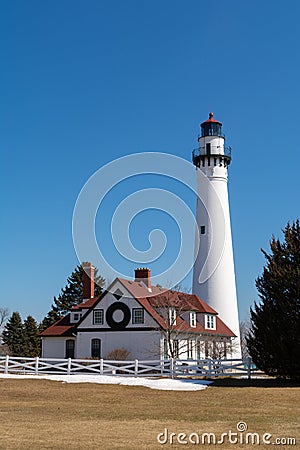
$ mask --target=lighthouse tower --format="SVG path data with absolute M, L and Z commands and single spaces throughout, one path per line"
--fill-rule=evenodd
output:
M 222 123 L 214 119 L 214 115 L 210 112 L 208 120 L 201 124 L 201 135 L 198 139 L 199 145 L 193 152 L 193 162 L 196 167 L 198 190 L 196 217 L 198 228 L 195 241 L 195 261 L 193 275 L 193 293 L 197 295 L 218 312 L 219 316 L 237 337 L 234 341 L 232 357 L 241 358 L 239 323 L 234 266 L 229 208 L 227 182 L 228 178 L 228 169 L 231 159 L 231 148 L 225 148 L 225 138 L 222 132 Z

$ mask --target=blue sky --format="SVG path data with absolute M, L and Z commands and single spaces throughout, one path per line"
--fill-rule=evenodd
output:
M 166 152 L 190 161 L 192 149 L 196 147 L 199 125 L 211 111 L 223 122 L 228 144 L 234 149 L 229 184 L 232 225 L 240 315 L 243 320 L 256 297 L 254 280 L 261 272 L 264 261 L 259 248 L 267 248 L 272 233 L 279 237 L 287 221 L 299 217 L 299 155 L 298 142 L 300 97 L 299 26 L 300 3 L 296 0 L 284 2 L 242 2 L 237 0 L 206 2 L 120 0 L 110 1 L 17 1 L 1 3 L 0 33 L 1 41 L 0 56 L 1 116 L 0 125 L 2 204 L 1 225 L 1 306 L 20 311 L 23 317 L 30 314 L 40 320 L 49 310 L 53 298 L 65 284 L 67 277 L 78 263 L 72 241 L 72 215 L 77 196 L 84 184 L 95 171 L 117 158 L 138 152 Z M 148 226 L 147 233 L 161 224 L 172 241 L 178 234 L 173 222 L 160 213 L 140 215 L 131 232 L 134 244 L 140 248 L 147 247 L 148 241 L 140 230 Z M 135 180 L 138 189 L 155 183 L 180 193 L 184 190 L 167 180 L 159 181 L 145 178 Z M 132 189 L 130 183 L 111 192 L 110 208 Z M 110 212 L 108 207 L 97 220 L 100 226 L 108 222 Z M 190 196 L 186 201 L 193 205 Z

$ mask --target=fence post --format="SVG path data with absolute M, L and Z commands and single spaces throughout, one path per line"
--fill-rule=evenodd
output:
M 103 375 L 103 358 L 101 358 L 100 361 L 100 374 Z
M 170 378 L 172 378 L 173 380 L 174 376 L 174 360 L 172 357 L 170 360 Z
M 212 360 L 210 359 L 208 359 L 208 375 L 210 379 L 212 376 Z
M 39 363 L 39 357 L 36 357 L 35 362 L 35 374 L 38 375 Z
M 5 363 L 5 367 L 4 372 L 6 374 L 8 374 L 9 362 L 9 355 L 6 355 Z
M 251 379 L 251 372 L 252 358 L 250 357 L 246 358 L 248 359 L 248 363 L 247 368 L 248 379 Z
M 135 372 L 134 376 L 137 377 L 138 373 L 138 359 L 135 359 Z
M 71 358 L 68 358 L 68 363 L 67 374 L 70 375 L 71 373 Z
M 164 361 L 162 358 L 160 361 L 161 373 L 161 375 L 163 375 L 164 369 Z

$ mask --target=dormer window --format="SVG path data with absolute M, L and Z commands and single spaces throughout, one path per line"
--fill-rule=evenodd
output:
M 173 326 L 176 325 L 176 312 L 175 308 L 170 308 L 169 311 L 169 326 Z
M 205 327 L 206 329 L 210 329 L 215 330 L 216 328 L 216 317 L 213 315 L 205 315 Z
M 81 319 L 82 315 L 81 313 L 71 313 L 71 323 L 73 322 L 77 322 Z
M 191 313 L 190 311 L 190 326 L 195 328 L 196 326 L 196 312 L 192 311 Z

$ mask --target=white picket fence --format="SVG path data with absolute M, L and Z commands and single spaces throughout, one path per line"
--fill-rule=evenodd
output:
M 76 359 L 33 358 L 5 356 L 0 356 L 0 373 L 9 374 L 63 374 L 67 375 L 80 374 L 90 374 L 128 376 L 160 377 L 167 376 L 172 378 L 177 377 L 193 377 L 204 378 L 227 377 L 238 377 L 240 376 L 250 378 L 255 375 L 261 374 L 252 363 L 251 358 L 241 359 L 226 359 L 216 360 L 212 359 L 198 360 L 183 360 L 175 359 L 149 360 L 117 361 L 108 360 Z

